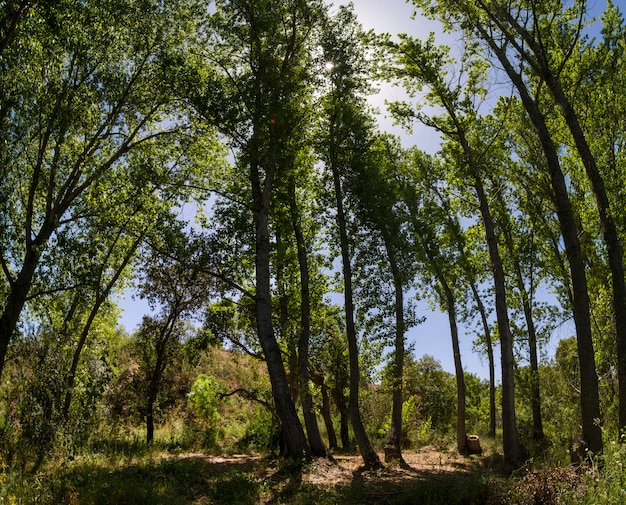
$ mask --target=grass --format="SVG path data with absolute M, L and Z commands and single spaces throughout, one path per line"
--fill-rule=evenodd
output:
M 626 446 L 611 442 L 595 466 L 587 469 L 543 467 L 527 467 L 512 476 L 499 473 L 494 456 L 461 458 L 453 452 L 423 451 L 410 453 L 409 467 L 389 467 L 369 473 L 360 468 L 360 459 L 353 455 L 337 455 L 334 463 L 324 460 L 302 467 L 269 456 L 255 455 L 207 456 L 200 454 L 178 454 L 144 451 L 132 457 L 125 449 L 123 455 L 93 455 L 62 463 L 28 479 L 21 479 L 0 470 L 0 504 L 136 505 L 143 504 L 168 505 L 223 505 L 227 504 L 322 505 L 340 504 L 431 505 L 563 505 L 626 504 Z
M 134 460 L 103 458 L 84 459 L 65 464 L 32 478 L 23 480 L 15 479 L 6 486 L 0 496 L 0 503 L 22 503 L 88 505 L 125 505 L 144 504 L 169 505 L 240 504 L 244 505 L 260 503 L 314 505 L 379 503 L 400 504 L 479 504 L 489 491 L 484 480 L 476 487 L 476 479 L 468 475 L 456 476 L 443 476 L 433 480 L 425 479 L 394 481 L 400 474 L 389 468 L 382 474 L 353 470 L 360 461 L 357 457 L 348 457 L 340 464 L 325 462 L 299 468 L 289 463 L 263 456 L 206 457 L 201 455 L 181 455 L 155 454 Z

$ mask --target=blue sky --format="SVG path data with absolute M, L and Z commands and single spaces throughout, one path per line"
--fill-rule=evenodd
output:
M 353 0 L 354 7 L 363 28 L 392 34 L 405 33 L 415 37 L 426 38 L 433 31 L 438 41 L 453 46 L 456 38 L 452 35 L 443 33 L 439 24 L 418 15 L 411 19 L 415 9 L 403 0 Z M 450 329 L 447 314 L 432 308 L 426 301 L 418 301 L 418 315 L 426 317 L 425 322 L 409 330 L 406 341 L 414 346 L 414 354 L 417 359 L 426 354 L 433 356 L 441 363 L 444 370 L 454 374 L 454 365 Z M 379 111 L 379 121 L 380 129 L 400 136 L 405 147 L 414 145 L 431 154 L 438 150 L 440 136 L 432 129 L 416 123 L 410 135 L 394 124 L 385 112 L 385 100 L 399 100 L 406 97 L 402 90 L 387 84 L 381 87 L 381 92 L 371 102 Z M 467 335 L 464 326 L 459 326 L 460 347 L 464 369 L 486 379 L 489 374 L 487 357 L 473 352 L 473 335 Z M 494 348 L 494 353 L 498 359 L 499 348 Z M 499 358 L 496 364 L 496 379 L 498 375 Z M 338 5 L 348 2 L 333 2 Z
M 415 8 L 403 0 L 351 0 L 363 28 L 392 34 L 405 33 L 415 37 L 425 38 L 433 31 L 437 41 L 454 48 L 456 43 L 456 35 L 444 33 L 439 24 L 415 13 Z M 433 308 L 423 300 L 418 303 L 420 314 L 426 317 L 425 322 L 410 330 L 407 336 L 408 341 L 414 345 L 414 354 L 418 358 L 428 353 L 440 361 L 444 370 L 454 373 L 454 366 L 449 324 L 447 315 Z M 395 125 L 385 112 L 385 100 L 394 100 L 401 99 L 405 96 L 401 89 L 394 88 L 390 85 L 384 85 L 376 98 L 370 102 L 380 110 L 379 123 L 381 130 L 393 133 L 401 137 L 405 147 L 414 145 L 431 154 L 437 151 L 439 139 L 438 135 L 430 128 L 420 125 L 415 125 L 410 135 Z M 482 378 L 488 378 L 488 363 L 485 355 L 474 352 L 473 347 L 474 334 L 471 330 L 459 324 L 459 338 L 464 369 L 477 375 Z M 550 341 L 543 350 L 548 359 L 553 358 L 559 339 L 573 335 L 575 330 L 572 322 L 568 321 L 555 330 Z M 589 8 L 599 13 L 605 6 L 605 0 L 590 0 Z M 494 353 L 496 360 L 496 381 L 500 380 L 499 363 L 499 347 L 494 347 Z M 545 293 L 543 299 L 553 298 L 549 293 Z M 335 1 L 334 5 L 344 4 L 349 2 Z
M 437 23 L 423 18 L 419 15 L 412 19 L 414 8 L 403 0 L 352 0 L 354 8 L 364 28 L 393 34 L 407 33 L 413 36 L 424 38 L 431 32 L 435 32 L 438 41 L 454 46 L 455 36 L 443 33 Z M 408 332 L 408 341 L 414 345 L 414 354 L 418 358 L 426 354 L 434 356 L 446 371 L 454 372 L 452 348 L 447 314 L 431 308 L 424 300 L 418 303 L 418 315 L 426 316 L 426 321 Z M 395 125 L 385 112 L 385 100 L 401 99 L 405 96 L 401 89 L 395 88 L 390 85 L 383 85 L 379 94 L 371 100 L 372 105 L 380 109 L 379 120 L 380 129 L 401 136 L 405 147 L 415 145 L 426 152 L 433 153 L 438 149 L 439 137 L 432 129 L 422 126 L 416 126 L 411 136 Z M 461 351 L 464 369 L 477 375 L 482 378 L 488 378 L 488 369 L 486 357 L 473 351 L 473 334 L 461 324 L 459 328 Z M 127 298 L 120 303 L 123 310 L 122 321 L 128 332 L 134 331 L 148 309 L 147 304 Z M 559 339 L 574 334 L 573 323 L 565 323 L 554 334 L 550 342 L 545 349 L 545 353 L 549 358 L 553 357 Z M 496 358 L 496 378 L 499 382 L 499 346 L 494 351 Z M 593 0 L 591 7 L 600 11 L 604 4 L 604 0 Z M 334 6 L 347 2 L 335 1 Z

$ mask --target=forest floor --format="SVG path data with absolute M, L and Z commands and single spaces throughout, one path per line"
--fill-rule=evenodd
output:
M 438 451 L 433 446 L 404 452 L 406 465 L 386 465 L 380 470 L 364 471 L 360 456 L 335 453 L 333 461 L 323 460 L 301 467 L 275 457 L 257 454 L 239 454 L 216 456 L 200 454 L 164 454 L 110 461 L 81 459 L 67 464 L 54 471 L 39 475 L 24 498 L 24 502 L 81 505 L 123 505 L 146 504 L 169 505 L 257 504 L 262 505 L 388 504 L 451 505 L 551 504 L 572 503 L 584 490 L 584 477 L 572 467 L 542 470 L 521 470 L 512 475 L 503 475 L 493 464 L 496 458 L 480 456 L 463 457 L 454 451 Z

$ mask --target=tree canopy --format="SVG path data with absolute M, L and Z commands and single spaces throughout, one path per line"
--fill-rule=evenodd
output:
M 319 0 L 5 1 L 0 8 L 0 267 L 0 456 L 34 473 L 55 450 L 72 452 L 108 423 L 145 421 L 146 442 L 152 445 L 167 415 L 188 419 L 212 448 L 225 439 L 278 448 L 282 455 L 304 463 L 355 443 L 368 470 L 382 465 L 377 450 L 384 446 L 386 461 L 402 461 L 402 450 L 426 436 L 455 429 L 456 450 L 467 454 L 470 429 L 492 436 L 501 428 L 503 457 L 512 467 L 523 463 L 540 444 L 578 435 L 593 455 L 626 427 L 626 284 L 624 265 L 626 161 L 625 24 L 619 7 L 608 1 L 596 32 L 586 1 L 412 0 L 417 14 L 437 21 L 459 41 L 453 48 L 440 44 L 434 34 L 383 34 L 363 29 L 352 5 L 333 7 Z M 454 359 L 453 376 L 408 337 L 426 316 L 415 309 L 419 300 L 447 314 Z M 370 101 L 382 83 L 401 89 L 405 100 L 389 100 L 386 111 L 407 129 L 401 137 L 384 131 Z M 149 302 L 151 311 L 132 335 L 120 328 L 120 298 L 129 292 Z M 476 352 L 485 353 L 491 370 L 488 383 L 465 371 L 460 343 L 474 341 Z M 442 141 L 429 155 L 419 149 L 411 130 L 418 123 L 436 131 Z M 236 410 L 246 413 L 245 432 L 230 432 L 219 424 Z M 569 320 L 574 330 L 558 343 L 548 344 Z M 567 405 L 568 417 L 554 415 L 558 394 Z

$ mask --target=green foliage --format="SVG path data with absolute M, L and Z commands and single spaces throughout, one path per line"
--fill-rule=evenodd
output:
M 331 18 L 320 0 L 119 1 L 4 2 L 0 16 L 0 260 L 1 342 L 8 351 L 0 389 L 0 477 L 5 485 L 15 472 L 32 472 L 45 464 L 99 452 L 130 457 L 152 454 L 139 442 L 148 404 L 163 427 L 155 434 L 158 447 L 176 451 L 191 449 L 266 450 L 276 446 L 277 421 L 267 369 L 243 353 L 210 349 L 217 343 L 259 355 L 255 235 L 262 227 L 270 266 L 266 280 L 273 313 L 266 313 L 290 370 L 293 391 L 298 390 L 295 342 L 299 335 L 300 279 L 286 186 L 294 183 L 311 272 L 311 378 L 333 399 L 333 421 L 347 410 L 348 361 L 344 317 L 327 299 L 336 252 L 330 182 L 321 165 L 333 165 L 344 192 L 347 258 L 355 268 L 355 297 L 361 343 L 360 378 L 370 380 L 379 368 L 383 346 L 419 320 L 404 304 L 405 320 L 395 319 L 393 283 L 408 289 L 417 277 L 432 306 L 443 307 L 442 279 L 454 279 L 451 293 L 469 322 L 475 313 L 466 284 L 482 285 L 490 272 L 467 164 L 474 157 L 495 216 L 495 240 L 502 249 L 512 316 L 521 321 L 524 297 L 534 298 L 538 285 L 553 284 L 562 308 L 532 306 L 546 333 L 571 312 L 572 290 L 544 153 L 518 98 L 501 98 L 487 117 L 477 113 L 491 62 L 473 37 L 466 37 L 458 59 L 432 36 L 422 41 L 402 35 L 397 43 L 373 48 L 350 7 L 341 6 Z M 586 264 L 604 425 L 617 424 L 616 329 L 608 262 L 592 188 L 540 67 L 531 38 L 541 35 L 546 67 L 555 68 L 586 134 L 608 192 L 610 210 L 622 239 L 625 232 L 625 55 L 623 14 L 609 1 L 597 42 L 575 33 L 588 22 L 581 2 L 490 2 L 414 0 L 425 12 L 461 29 L 518 29 L 498 22 L 506 7 L 519 14 L 506 22 L 535 22 L 530 39 L 508 38 L 507 52 L 519 51 L 521 79 L 535 93 L 565 171 Z M 65 472 L 58 483 L 40 476 L 24 486 L 24 501 L 174 503 L 206 486 L 218 502 L 258 501 L 268 488 L 249 473 L 227 472 L 210 482 L 190 475 L 200 467 L 164 463 L 130 467 L 126 485 L 124 472 L 89 465 Z M 453 432 L 456 407 L 455 380 L 433 357 L 405 362 L 403 424 L 406 445 L 427 446 Z M 546 460 L 564 465 L 568 440 L 580 431 L 580 359 L 575 338 L 560 340 L 555 360 L 539 366 L 544 423 Z M 402 147 L 398 139 L 379 134 L 367 99 L 372 90 L 371 54 L 376 51 L 392 66 L 384 69 L 403 82 L 411 98 L 423 98 L 444 108 L 433 116 L 421 104 L 395 103 L 390 109 L 403 123 L 417 119 L 437 129 L 446 139 L 435 156 Z M 622 446 L 611 445 L 593 470 L 583 498 L 568 495 L 561 486 L 576 481 L 567 473 L 528 474 L 510 503 L 548 502 L 619 503 L 624 487 Z M 443 479 L 449 490 L 428 482 L 381 498 L 391 503 L 478 503 L 486 497 L 485 481 L 479 476 L 473 489 L 465 479 Z M 160 314 L 145 321 L 139 332 L 123 342 L 111 296 L 134 281 L 140 269 L 143 295 Z M 388 368 L 380 386 L 361 387 L 363 417 L 369 434 L 380 444 L 389 430 L 390 396 L 394 381 Z M 468 431 L 486 433 L 489 404 L 486 383 L 466 373 Z M 517 426 L 524 442 L 532 435 L 530 391 L 534 376 L 526 366 L 515 367 Z M 197 198 L 208 213 L 198 225 L 212 228 L 207 236 L 183 235 L 177 205 Z M 348 496 L 311 485 L 302 501 L 332 502 Z M 201 334 L 174 320 L 202 312 L 206 315 Z M 517 348 L 526 352 L 526 330 L 514 324 Z M 233 163 L 225 163 L 223 140 L 233 149 Z M 169 475 L 191 482 L 189 495 Z M 0 495 L 6 501 L 15 496 L 8 487 Z M 147 242 L 158 254 L 143 256 Z
M 217 381 L 214 377 L 204 374 L 200 374 L 195 380 L 188 395 L 188 397 L 194 406 L 196 412 L 209 427 L 214 428 L 220 417 L 217 407 L 219 385 Z
M 215 445 L 215 441 L 219 430 L 220 415 L 218 410 L 219 392 L 219 383 L 214 377 L 204 374 L 200 374 L 195 379 L 187 396 L 193 406 L 195 412 L 201 421 L 204 434 L 205 445 L 208 449 Z
M 455 418 L 456 406 L 456 388 L 454 376 L 443 370 L 440 363 L 432 356 L 426 355 L 416 361 L 410 361 L 405 368 L 405 389 L 406 393 L 415 397 L 415 412 L 418 419 L 423 420 L 430 419 L 432 429 L 445 432 L 453 427 Z
M 596 458 L 592 471 L 587 476 L 587 485 L 583 498 L 578 502 L 582 505 L 589 505 L 599 503 L 610 505 L 614 505 L 623 504 L 626 500 L 626 446 L 623 435 L 618 442 L 614 439 L 605 445 L 603 455 Z

